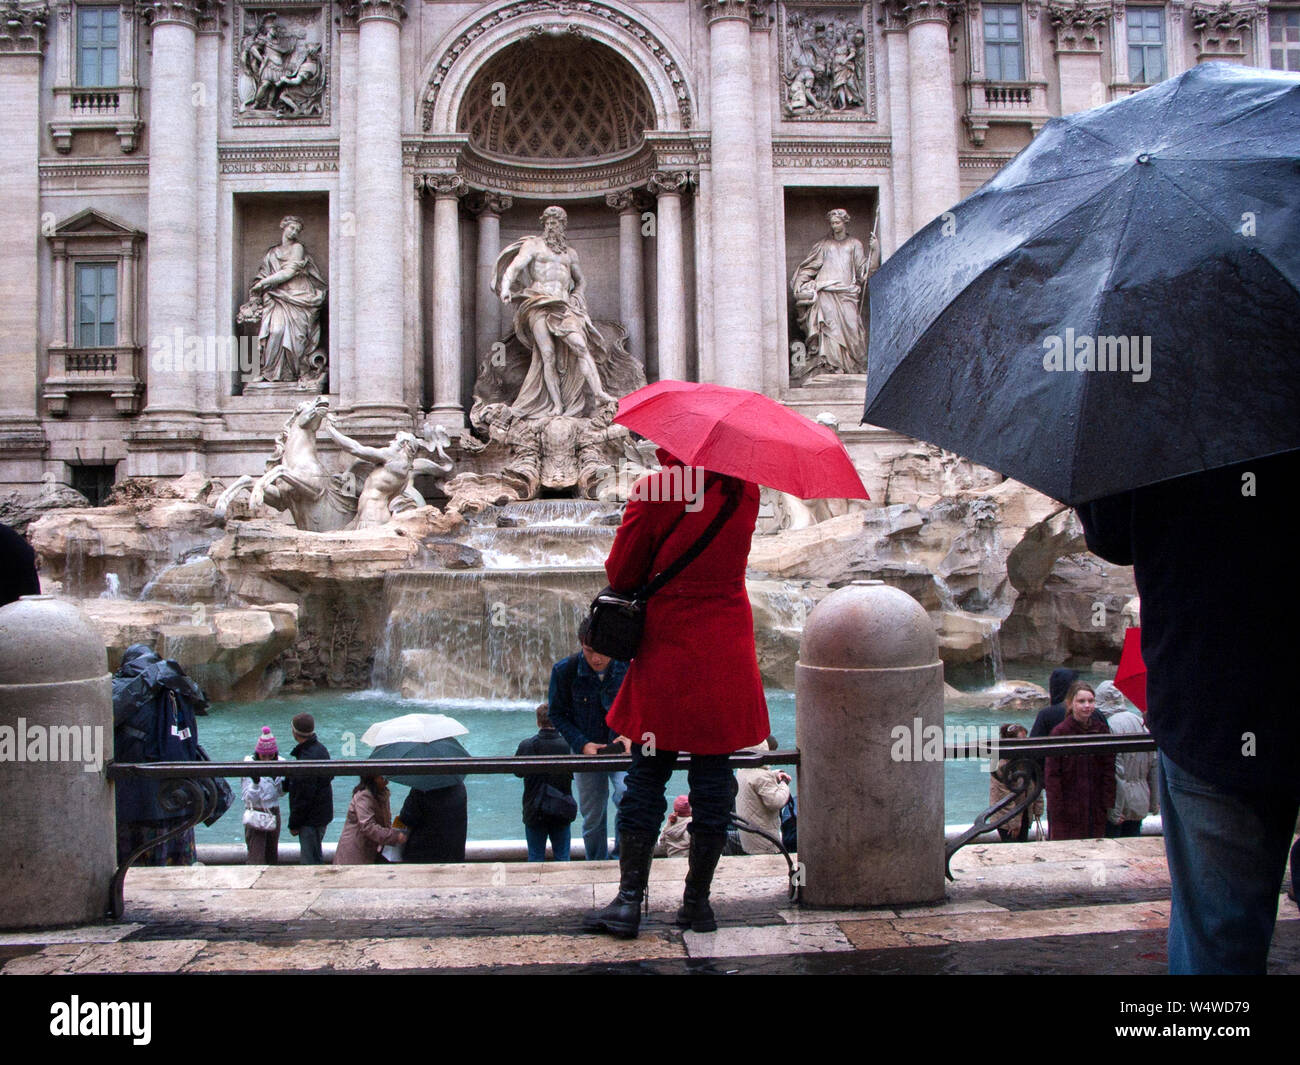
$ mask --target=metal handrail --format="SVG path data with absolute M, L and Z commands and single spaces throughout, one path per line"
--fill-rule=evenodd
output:
M 184 819 L 168 832 L 136 848 L 118 866 L 111 882 L 108 914 L 113 921 L 120 920 L 124 912 L 124 882 L 131 865 L 147 851 L 187 831 L 214 815 L 221 799 L 216 779 L 231 777 L 320 777 L 390 775 L 409 776 L 542 773 L 547 772 L 607 772 L 628 770 L 632 764 L 631 755 L 550 755 L 429 759 L 350 759 L 218 762 L 202 761 L 138 763 L 109 762 L 105 769 L 110 780 L 144 779 L 158 781 L 160 805 L 166 810 L 189 810 Z M 749 751 L 732 754 L 727 760 L 730 768 L 751 768 L 774 764 L 799 766 L 800 751 L 789 749 L 758 753 Z M 776 841 L 789 866 L 792 896 L 797 891 L 795 863 L 780 842 Z M 736 819 L 735 827 L 773 838 Z

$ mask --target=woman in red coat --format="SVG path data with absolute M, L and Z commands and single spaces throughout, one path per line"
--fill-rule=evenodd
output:
M 1105 834 L 1108 812 L 1115 803 L 1116 779 L 1114 754 L 1047 757 L 1045 771 L 1050 840 L 1102 838 Z M 1066 694 L 1067 716 L 1050 733 L 1051 737 L 1110 733 L 1102 719 L 1094 715 L 1095 694 L 1091 686 L 1077 680 Z
M 663 469 L 636 482 L 605 568 L 612 589 L 625 594 L 639 589 L 688 551 L 732 497 L 736 507 L 703 553 L 648 600 L 644 636 L 606 721 L 631 743 L 632 765 L 619 811 L 621 892 L 610 906 L 587 916 L 586 927 L 625 937 L 635 937 L 652 854 L 666 808 L 665 787 L 680 752 L 690 752 L 689 783 L 692 812 L 690 866 L 677 923 L 702 932 L 717 929 L 707 896 L 722 847 L 737 785 L 726 760 L 733 751 L 765 741 L 770 730 L 754 642 L 752 614 L 745 586 L 745 571 L 760 500 L 756 484 L 688 468 L 662 449 L 657 453 Z

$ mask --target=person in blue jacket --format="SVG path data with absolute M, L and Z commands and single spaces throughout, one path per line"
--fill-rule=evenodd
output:
M 626 753 L 630 742 L 616 734 L 604 721 L 627 672 L 627 663 L 598 654 L 587 644 L 588 622 L 585 618 L 578 633 L 581 650 L 555 664 L 551 674 L 548 698 L 550 720 L 575 754 L 596 755 L 619 742 Z M 603 860 L 618 855 L 617 825 L 613 855 L 608 851 L 607 810 L 611 790 L 616 812 L 625 791 L 625 772 L 575 773 L 586 860 Z

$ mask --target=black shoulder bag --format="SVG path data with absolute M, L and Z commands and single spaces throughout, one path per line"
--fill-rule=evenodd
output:
M 595 652 L 620 660 L 629 660 L 635 657 L 644 632 L 647 600 L 682 571 L 706 549 L 739 505 L 741 493 L 738 485 L 733 485 L 720 511 L 693 545 L 671 565 L 639 590 L 628 595 L 618 593 L 608 587 L 593 600 L 589 616 L 588 644 Z M 669 529 L 667 540 L 685 516 L 685 510 Z

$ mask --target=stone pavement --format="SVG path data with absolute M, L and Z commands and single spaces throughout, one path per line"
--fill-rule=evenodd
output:
M 723 858 L 712 895 L 721 926 L 713 935 L 684 934 L 671 925 L 686 867 L 685 859 L 656 859 L 651 875 L 651 912 L 636 940 L 624 941 L 580 932 L 581 913 L 610 899 L 618 886 L 616 862 L 315 868 L 222 866 L 133 870 L 127 878 L 125 922 L 46 932 L 0 933 L 0 965 L 4 974 L 452 971 L 571 972 L 1116 973 L 1163 974 L 1170 888 L 1160 839 L 1143 839 L 970 846 L 957 855 L 944 903 L 870 910 L 814 910 L 792 906 L 787 899 L 784 860 L 779 856 Z M 1284 897 L 1269 968 L 1275 972 L 1300 973 L 1300 911 Z

